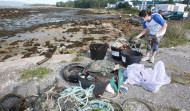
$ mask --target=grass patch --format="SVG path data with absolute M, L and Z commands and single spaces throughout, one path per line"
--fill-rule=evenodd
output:
M 186 20 L 182 21 L 182 20 L 180 21 L 168 21 L 167 24 L 168 22 L 168 27 L 166 33 L 160 43 L 160 47 L 171 47 L 185 44 L 187 43 L 187 39 L 184 34 L 185 34 L 186 28 L 186 27 L 190 27 L 187 25 L 189 25 L 189 21 L 184 21 Z
M 69 49 L 67 50 L 69 54 L 73 54 L 75 52 L 73 50 Z
M 190 23 L 188 23 L 185 28 L 189 30 L 190 30 Z M 189 22 L 190 22 L 190 21 L 189 20 Z
M 61 63 L 66 63 L 67 61 L 66 60 L 62 60 Z
M 138 32 L 131 32 L 131 37 L 130 35 L 131 38 L 135 37 L 140 33 Z
M 147 49 L 147 45 L 143 45 L 145 46 L 141 47 L 141 49 Z
M 130 110 L 126 105 L 125 111 L 130 111 Z
M 175 46 L 187 44 L 187 41 L 186 37 L 181 37 L 183 38 L 171 38 L 173 39 L 167 38 L 163 38 L 163 39 L 160 43 L 160 47 L 175 47 Z
M 139 14 L 139 10 L 135 9 L 130 8 L 132 9 L 119 9 L 115 8 L 117 9 L 113 8 L 110 8 L 105 10 L 109 11 L 107 10 L 112 11 L 114 11 L 118 13 L 120 13 L 122 10 L 122 14 L 133 14 L 134 16 L 138 16 Z
M 22 80 L 26 80 L 30 79 L 34 77 L 37 77 L 39 79 L 43 78 L 43 77 L 51 72 L 51 69 L 49 68 L 43 67 L 40 67 L 36 68 L 33 69 L 31 68 L 32 69 L 21 70 L 20 74 L 21 73 L 22 74 L 21 77 Z
M 85 59 L 81 57 L 76 57 L 71 61 L 74 62 L 79 62 Z
M 134 16 L 138 16 L 139 14 L 139 10 L 135 9 L 132 9 L 128 10 L 124 10 L 122 11 L 126 14 L 133 14 Z

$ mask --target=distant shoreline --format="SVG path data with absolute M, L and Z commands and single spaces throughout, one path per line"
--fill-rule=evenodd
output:
M 37 8 L 42 7 L 56 7 L 54 6 L 37 6 L 23 5 L 0 5 L 0 8 L 34 8 L 39 7 Z
M 30 8 L 32 6 L 24 5 L 0 5 L 0 8 Z

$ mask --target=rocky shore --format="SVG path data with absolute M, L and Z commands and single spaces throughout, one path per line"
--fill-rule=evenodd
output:
M 57 9 L 53 9 L 54 11 L 52 12 L 47 9 L 28 9 L 23 11 L 18 9 L 18 11 L 9 9 L 8 11 L 13 13 L 7 15 L 3 15 L 1 20 L 6 21 L 8 17 L 13 21 L 15 20 L 10 18 L 16 18 L 20 19 L 21 18 L 13 14 L 17 12 L 23 16 L 19 22 L 23 21 L 24 22 L 23 18 L 25 19 L 31 15 L 36 16 L 40 16 L 40 14 L 46 14 L 46 16 L 39 17 L 39 21 L 36 25 L 32 25 L 33 20 L 27 20 L 29 25 L 16 27 L 18 25 L 11 24 L 13 29 L 11 30 L 5 28 L 1 30 L 0 47 L 0 61 L 3 61 L 13 56 L 18 56 L 22 55 L 21 58 L 31 57 L 38 55 L 43 55 L 45 51 L 52 52 L 56 46 L 57 49 L 55 54 L 67 54 L 71 51 L 77 53 L 85 52 L 89 50 L 89 44 L 97 42 L 101 43 L 110 42 L 115 40 L 120 37 L 131 37 L 135 33 L 141 30 L 136 24 L 134 25 L 130 23 L 128 19 L 119 19 L 111 15 L 100 15 L 93 13 L 92 17 L 92 12 L 88 11 L 82 11 L 77 10 L 77 15 L 75 10 L 70 10 L 71 14 L 73 12 L 74 15 L 70 15 L 62 16 L 62 21 L 53 22 L 49 21 L 50 22 L 44 24 L 42 20 L 44 19 L 51 18 L 49 14 L 53 13 L 52 15 L 56 13 L 64 13 L 66 9 Z M 59 19 L 60 14 L 58 15 L 54 15 L 53 19 Z M 3 24 L 1 24 L 5 27 L 9 27 Z M 7 10 L 3 12 L 7 13 Z M 67 18 L 67 20 L 63 19 L 63 18 Z M 21 29 L 16 29 L 19 28 Z

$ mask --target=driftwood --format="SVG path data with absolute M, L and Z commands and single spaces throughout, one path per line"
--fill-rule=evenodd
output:
M 46 52 L 45 55 L 46 58 L 45 58 L 42 60 L 38 62 L 37 61 L 37 65 L 40 65 L 45 62 L 51 58 L 53 54 L 50 52 Z
M 40 65 L 50 59 L 55 51 L 56 51 L 57 47 L 55 46 L 53 50 L 48 52 L 45 52 L 45 57 L 47 57 L 42 60 L 38 62 L 37 61 L 37 65 Z

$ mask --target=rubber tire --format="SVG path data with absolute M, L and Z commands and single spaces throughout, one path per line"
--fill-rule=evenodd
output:
M 71 71 L 77 68 L 82 70 L 79 72 L 83 72 L 84 68 L 84 66 L 80 63 L 72 63 L 64 67 L 63 72 L 63 76 L 66 81 L 71 81 L 69 82 L 77 83 L 78 81 L 78 74 L 72 74 L 72 72 Z
M 21 107 L 15 106 L 19 104 L 19 105 L 23 106 L 26 101 L 25 99 L 17 103 L 16 101 L 18 101 L 18 100 L 23 98 L 21 95 L 17 94 L 10 93 L 10 94 L 5 95 L 4 97 L 0 98 L 0 109 L 1 107 L 0 111 L 1 111 L 2 107 L 3 109 L 7 109 L 5 111 L 14 111 L 16 107 L 20 109 L 20 108 L 23 109 Z M 17 97 L 17 100 L 16 100 L 10 104 L 9 103 L 9 107 L 8 105 L 7 107 L 2 105 L 2 103 L 7 99 L 12 97 Z M 2 110 L 3 111 L 5 110 Z

